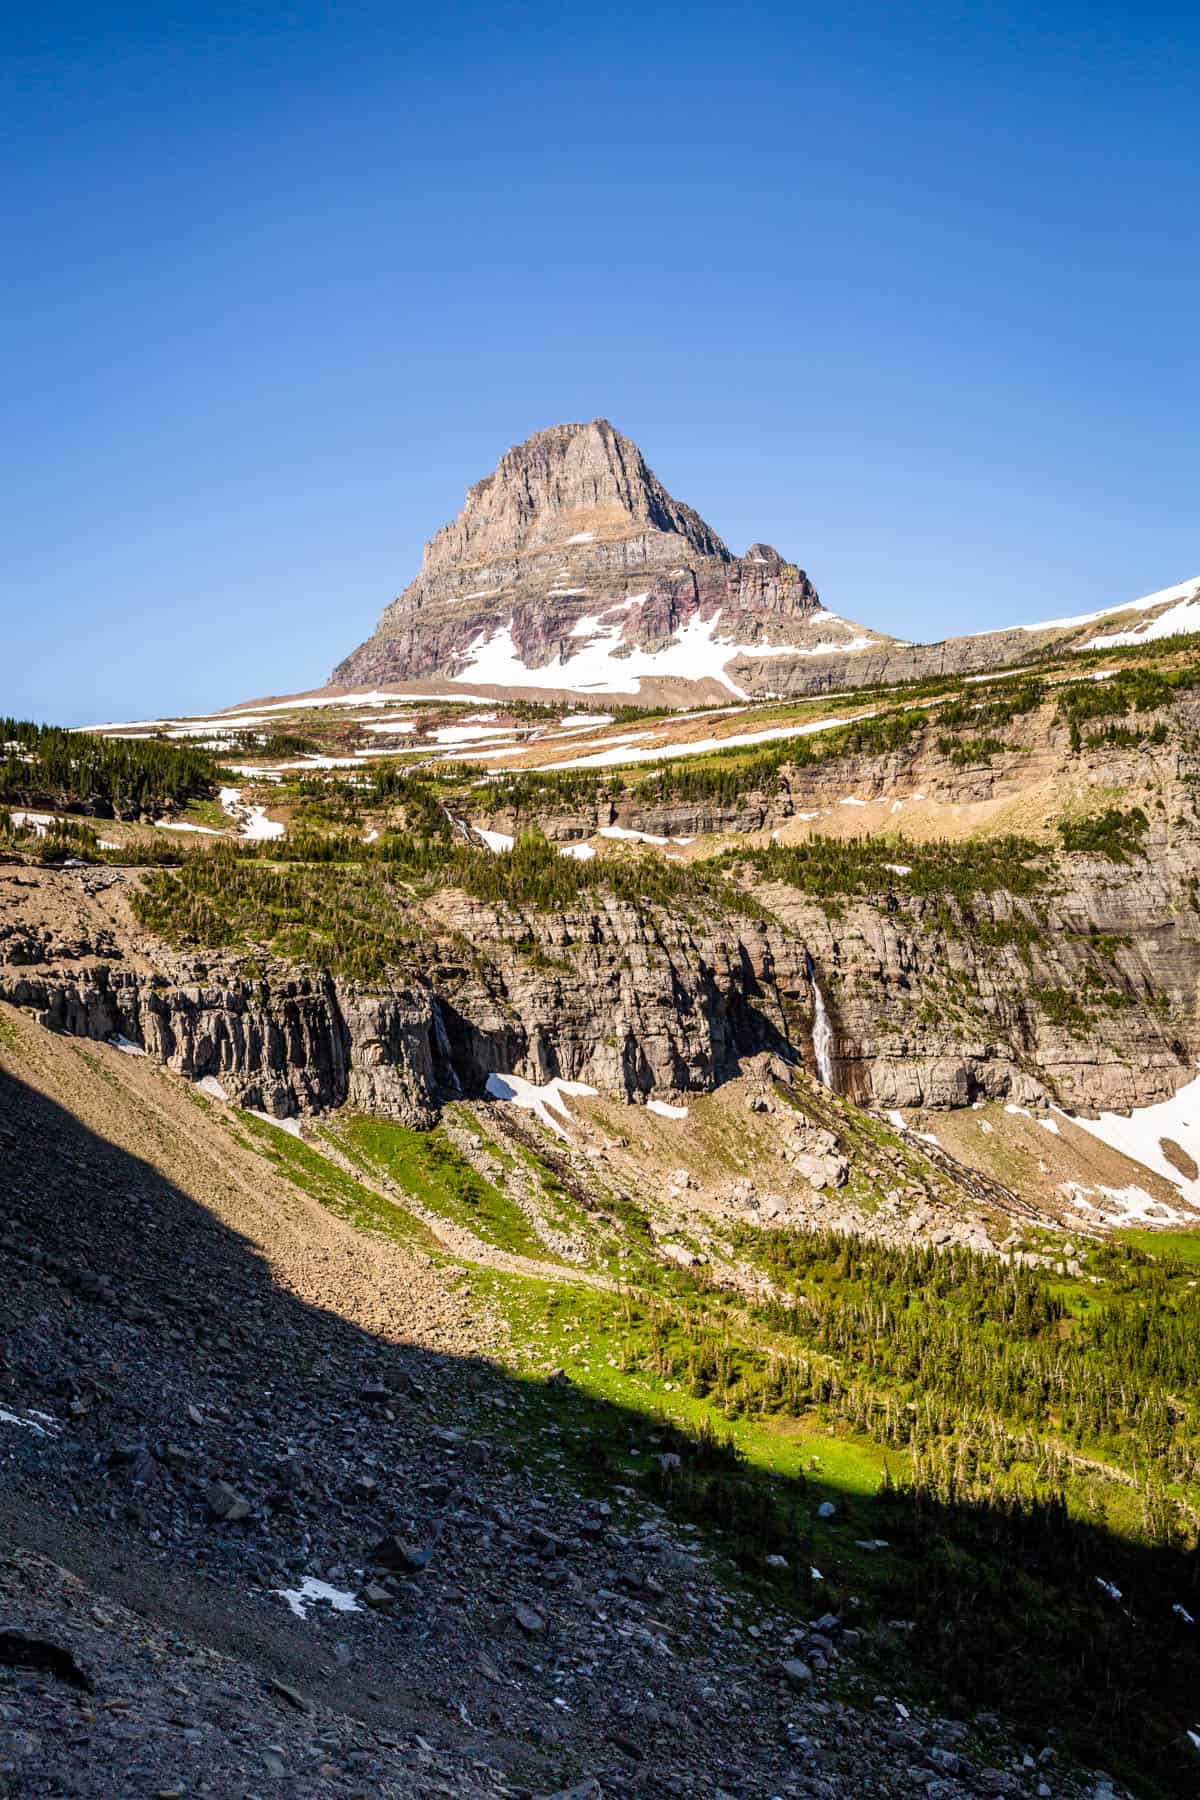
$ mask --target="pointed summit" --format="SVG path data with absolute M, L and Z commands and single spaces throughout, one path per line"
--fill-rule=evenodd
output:
M 463 681 L 507 691 L 647 694 L 652 690 L 677 703 L 744 691 L 725 665 L 755 659 L 757 684 L 773 682 L 779 659 L 852 640 L 855 629 L 824 614 L 808 576 L 764 543 L 739 560 L 694 509 L 673 497 L 649 468 L 639 448 L 604 418 L 553 425 L 506 451 L 494 471 L 470 487 L 457 519 L 438 530 L 425 548 L 420 575 L 385 609 L 375 633 L 334 671 L 334 682 Z
M 422 574 L 428 577 L 454 568 L 464 572 L 495 557 L 635 538 L 646 540 L 641 555 L 649 566 L 657 549 L 677 560 L 686 551 L 731 561 L 729 549 L 693 509 L 674 499 L 649 469 L 638 447 L 602 418 L 587 423 L 560 424 L 536 433 L 504 454 L 494 472 L 470 488 L 458 519 L 440 530 L 425 548 Z M 684 539 L 683 544 L 656 545 L 650 534 Z

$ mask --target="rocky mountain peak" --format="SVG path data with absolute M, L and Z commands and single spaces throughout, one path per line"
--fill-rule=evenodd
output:
M 676 550 L 731 561 L 729 549 L 693 509 L 671 497 L 649 468 L 637 446 L 603 418 L 586 423 L 562 423 L 536 433 L 504 454 L 494 472 L 470 487 L 459 518 L 439 530 L 426 547 L 422 566 L 425 577 L 483 564 L 497 556 L 520 555 L 553 547 L 606 543 L 652 531 L 684 538 Z
M 738 559 L 694 509 L 673 497 L 649 468 L 639 448 L 605 419 L 552 425 L 506 451 L 493 472 L 469 488 L 457 519 L 441 528 L 426 545 L 420 573 L 384 611 L 376 631 L 333 671 L 336 683 L 471 679 L 491 689 L 654 695 L 674 703 L 744 691 L 725 666 L 740 658 L 757 658 L 756 684 L 774 686 L 782 657 L 852 639 L 853 629 L 825 614 L 805 573 L 765 543 Z

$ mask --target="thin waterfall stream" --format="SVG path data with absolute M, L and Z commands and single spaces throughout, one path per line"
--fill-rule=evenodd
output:
M 834 1074 L 832 1056 L 833 1035 L 823 994 L 818 981 L 812 957 L 807 956 L 807 972 L 813 994 L 814 1010 L 812 1033 L 812 1044 L 820 1080 L 827 1087 L 834 1089 Z

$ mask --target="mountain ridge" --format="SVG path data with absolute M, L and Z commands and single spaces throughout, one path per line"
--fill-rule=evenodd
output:
M 547 427 L 506 451 L 492 472 L 469 486 L 461 512 L 427 541 L 418 575 L 384 610 L 373 633 L 335 667 L 328 685 L 343 688 L 421 682 L 520 696 L 606 696 L 670 706 L 822 694 L 1011 666 L 1080 638 L 1092 622 L 1120 612 L 1151 615 L 1130 623 L 1137 635 L 1155 634 L 1158 617 L 1169 613 L 1166 630 L 1191 630 L 1200 625 L 1200 579 L 1092 613 L 947 637 L 931 644 L 898 640 L 827 609 L 805 570 L 760 540 L 739 557 L 693 508 L 669 494 L 637 446 L 604 418 Z

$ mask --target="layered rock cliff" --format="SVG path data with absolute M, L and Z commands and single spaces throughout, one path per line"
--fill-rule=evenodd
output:
M 375 632 L 333 670 L 332 682 L 351 687 L 435 680 L 470 682 L 473 689 L 519 693 L 610 694 L 682 705 L 728 693 L 743 697 L 811 695 L 1010 666 L 1094 637 L 1100 614 L 956 636 L 934 643 L 902 643 L 824 609 L 808 576 L 767 544 L 756 543 L 739 559 L 694 509 L 670 496 L 635 445 L 604 419 L 552 426 L 506 452 L 495 470 L 468 490 L 462 512 L 427 543 L 420 574 L 384 611 Z M 1126 619 L 1101 595 L 1115 623 L 1100 630 L 1195 629 L 1200 616 L 1173 625 L 1179 606 L 1200 583 L 1185 584 L 1133 603 Z
M 638 693 L 642 680 L 715 681 L 727 690 L 737 682 L 721 670 L 761 643 L 769 650 L 855 642 L 863 634 L 823 611 L 809 578 L 768 545 L 756 544 L 738 559 L 692 508 L 670 496 L 637 449 L 605 420 L 552 427 L 507 452 L 494 472 L 469 490 L 460 517 L 437 532 L 426 547 L 421 573 L 384 612 L 376 632 L 334 671 L 333 681 L 347 685 L 440 676 L 472 679 L 472 684 Z

